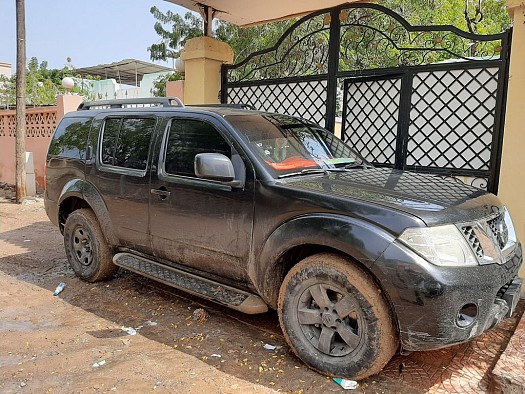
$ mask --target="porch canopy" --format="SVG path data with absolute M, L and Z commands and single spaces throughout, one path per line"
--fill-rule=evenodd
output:
M 102 64 L 94 66 L 79 68 L 74 71 L 82 75 L 99 76 L 104 79 L 113 78 L 119 83 L 137 86 L 142 79 L 143 75 L 146 74 L 168 71 L 173 71 L 173 69 L 168 67 L 139 60 L 133 59 L 126 59 L 121 61 L 108 64 Z
M 200 13 L 206 21 L 206 19 L 217 18 L 234 24 L 240 26 L 246 26 L 264 23 L 277 20 L 286 19 L 310 13 L 322 9 L 334 7 L 341 4 L 359 2 L 355 0 L 346 1 L 336 0 L 288 0 L 284 1 L 280 0 L 202 0 L 197 1 L 193 0 L 165 0 Z

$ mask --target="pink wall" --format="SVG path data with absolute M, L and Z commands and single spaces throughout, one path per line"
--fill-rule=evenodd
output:
M 57 106 L 47 107 L 28 108 L 26 112 L 26 152 L 33 152 L 33 156 L 37 191 L 42 191 L 44 188 L 44 181 L 45 163 L 48 147 L 52 136 L 53 130 L 64 114 L 75 110 L 82 101 L 82 96 L 57 96 Z M 4 182 L 10 184 L 15 184 L 15 173 L 16 169 L 15 152 L 15 110 L 5 110 L 0 112 L 0 182 Z
M 166 96 L 169 97 L 176 97 L 180 99 L 180 100 L 184 102 L 184 83 L 183 79 L 178 81 L 168 81 L 166 84 Z

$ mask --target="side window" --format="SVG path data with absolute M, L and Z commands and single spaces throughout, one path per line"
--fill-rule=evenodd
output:
M 101 151 L 101 155 L 102 163 L 109 165 L 114 165 L 115 147 L 119 132 L 122 121 L 122 118 L 110 118 L 105 121 L 103 133 L 102 138 Z
M 91 125 L 91 118 L 64 118 L 59 124 L 53 136 L 49 149 L 49 154 L 51 155 L 72 158 L 85 158 L 86 145 Z
M 165 172 L 169 174 L 195 177 L 194 166 L 194 159 L 197 154 L 202 153 L 221 153 L 231 159 L 231 147 L 211 124 L 202 121 L 187 119 L 174 119 L 171 123 L 167 142 L 165 160 Z
M 146 169 L 151 138 L 155 127 L 156 119 L 148 118 L 109 118 L 105 121 L 102 139 L 101 154 L 101 159 L 104 164 L 133 169 L 144 170 Z

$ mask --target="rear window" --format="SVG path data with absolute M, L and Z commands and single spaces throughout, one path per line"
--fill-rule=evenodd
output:
M 86 145 L 90 129 L 92 118 L 64 118 L 58 125 L 51 141 L 48 153 L 50 155 L 61 157 L 84 159 L 85 155 Z
M 119 167 L 141 170 L 145 170 L 147 166 L 149 149 L 151 140 L 156 122 L 155 118 L 108 118 L 105 122 L 102 136 L 101 151 L 101 160 L 103 164 Z

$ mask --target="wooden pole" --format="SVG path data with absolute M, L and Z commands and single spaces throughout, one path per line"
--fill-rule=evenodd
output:
M 16 150 L 15 154 L 16 160 L 16 202 L 20 204 L 26 195 L 26 181 L 25 158 L 26 154 L 25 150 L 26 124 L 26 58 L 25 9 L 25 5 L 24 0 L 16 0 L 17 43 L 17 58 L 16 81 Z

